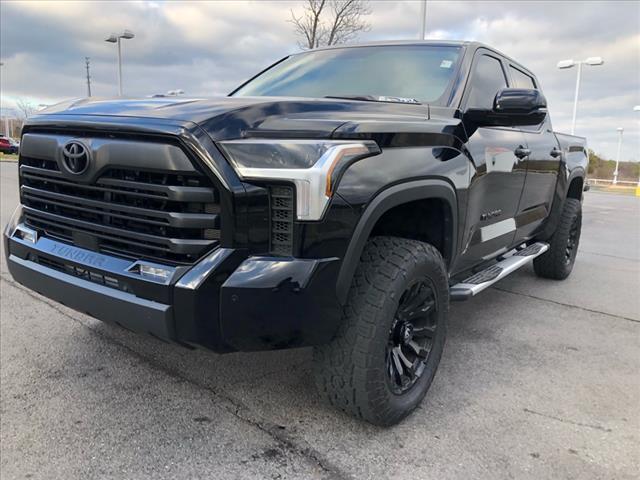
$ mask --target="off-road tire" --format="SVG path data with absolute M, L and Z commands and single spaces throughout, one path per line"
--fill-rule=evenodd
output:
M 576 258 L 580 236 L 582 219 L 581 203 L 578 199 L 566 198 L 560 220 L 556 230 L 550 240 L 550 247 L 547 252 L 534 259 L 533 264 L 535 273 L 540 277 L 559 280 L 562 280 L 568 277 L 572 271 Z
M 314 348 L 314 374 L 317 390 L 333 406 L 355 417 L 380 426 L 389 426 L 397 423 L 413 411 L 422 401 L 434 378 L 444 346 L 449 305 L 448 277 L 445 262 L 437 249 L 430 244 L 408 239 L 381 236 L 370 239 L 364 249 L 352 283 L 344 310 L 341 328 L 332 343 Z M 411 388 L 402 394 L 393 393 L 386 378 L 385 351 L 400 298 L 411 283 L 424 280 L 430 283 L 436 302 L 436 333 L 422 373 Z

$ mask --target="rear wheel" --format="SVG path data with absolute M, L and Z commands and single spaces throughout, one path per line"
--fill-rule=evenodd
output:
M 570 274 L 573 268 L 577 254 L 581 231 L 582 214 L 581 209 L 581 203 L 578 199 L 567 198 L 563 207 L 563 211 L 557 228 L 550 241 L 550 247 L 548 251 L 533 260 L 534 272 L 540 277 L 561 280 L 567 278 Z
M 336 337 L 330 344 L 318 347 L 314 351 L 314 364 L 316 384 L 319 391 L 331 404 L 352 415 L 378 425 L 392 425 L 404 418 L 419 405 L 432 382 L 443 351 L 449 302 L 446 267 L 440 253 L 431 245 L 416 241 L 392 237 L 375 237 L 367 243 L 354 279 L 344 311 L 343 323 Z

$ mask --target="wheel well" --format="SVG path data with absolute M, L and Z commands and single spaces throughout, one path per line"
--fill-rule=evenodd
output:
M 393 236 L 422 241 L 433 245 L 441 254 L 447 263 L 450 261 L 452 253 L 452 217 L 449 205 L 444 200 L 437 198 L 430 198 L 413 201 L 396 206 L 390 209 L 379 218 L 371 232 L 370 237 L 383 235 L 388 236 Z
M 569 186 L 567 194 L 567 198 L 572 198 L 576 199 L 581 200 L 582 198 L 583 187 L 584 181 L 582 177 L 575 177 L 571 182 Z

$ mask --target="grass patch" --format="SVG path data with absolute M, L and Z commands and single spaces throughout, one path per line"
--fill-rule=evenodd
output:
M 592 185 L 590 189 L 593 191 L 608 193 L 627 195 L 631 195 L 640 196 L 640 189 L 636 186 L 596 186 Z
M 0 153 L 0 161 L 17 161 L 18 159 L 18 155 L 16 154 L 8 154 Z

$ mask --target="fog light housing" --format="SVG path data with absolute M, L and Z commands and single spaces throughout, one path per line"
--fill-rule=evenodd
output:
M 170 282 L 176 270 L 172 267 L 140 261 L 136 262 L 127 269 L 130 273 L 135 273 L 146 279 L 166 284 Z
M 13 237 L 15 237 L 33 244 L 37 243 L 38 237 L 38 232 L 28 227 L 24 226 L 24 224 L 20 224 L 15 227 L 13 234 Z

